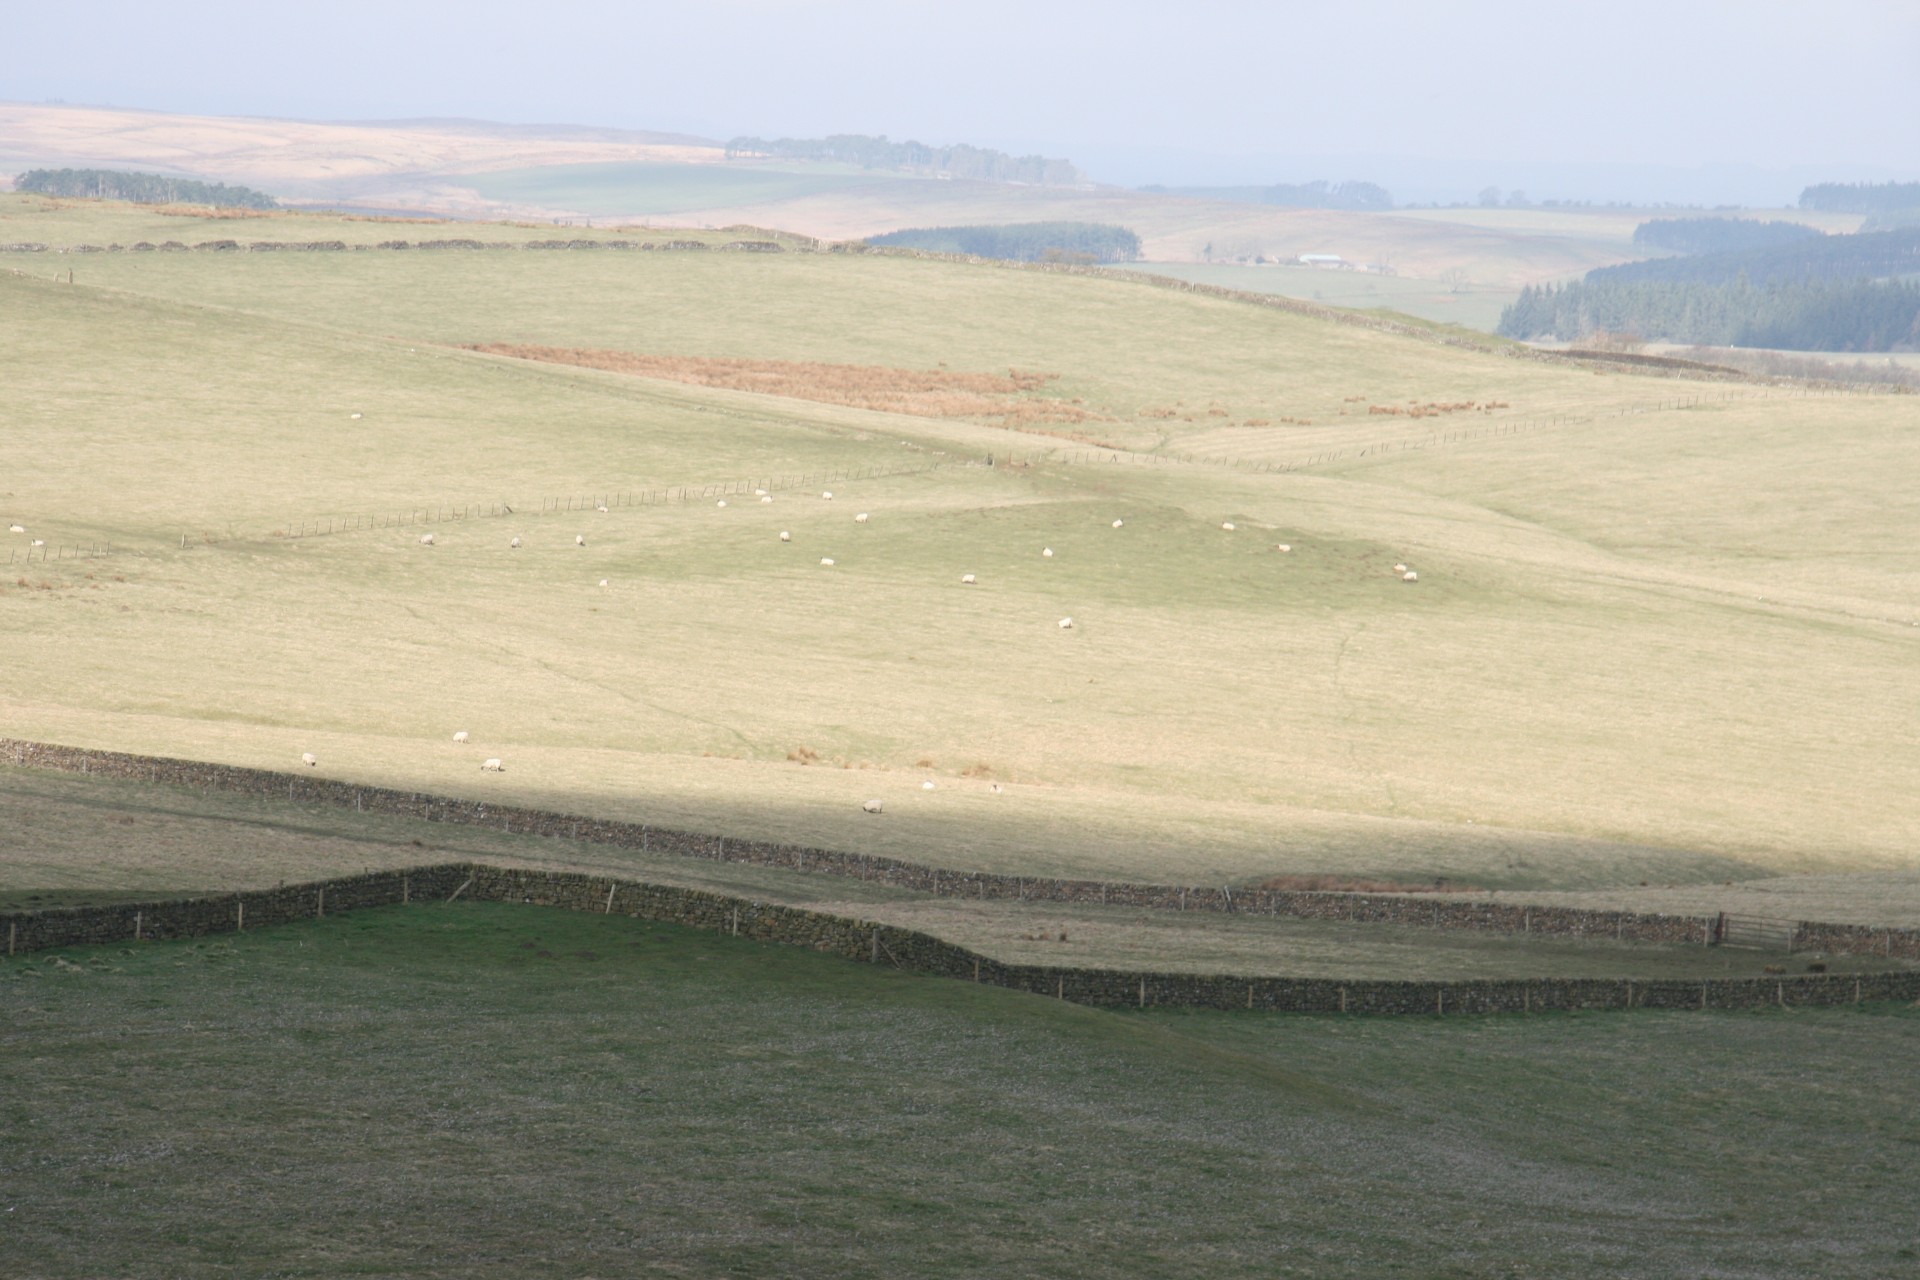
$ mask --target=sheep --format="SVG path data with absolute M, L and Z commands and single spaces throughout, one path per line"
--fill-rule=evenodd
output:
M 1404 581 L 1412 583 L 1418 581 L 1418 573 L 1410 570 L 1402 575 Z
M 501 758 L 489 758 L 480 765 L 482 771 L 500 772 L 504 771 L 504 766 Z
M 361 420 L 363 417 L 363 413 L 355 411 L 349 415 L 351 420 Z
M 782 530 L 779 534 L 779 541 L 783 543 L 788 543 L 791 539 L 790 532 Z
M 469 740 L 469 733 L 464 730 L 453 733 L 452 740 L 457 744 L 466 744 Z
M 835 565 L 835 561 L 831 558 L 823 558 L 819 561 L 821 565 L 827 567 L 832 567 Z
M 609 513 L 609 508 L 603 504 L 596 505 L 596 511 L 600 513 Z
M 863 811 L 870 814 L 879 814 L 883 812 L 883 803 L 878 799 L 870 799 L 863 802 L 862 807 Z
M 575 543 L 577 547 L 586 547 L 586 541 L 583 535 L 576 535 Z
M 1054 554 L 1053 550 L 1049 547 L 1043 548 L 1042 554 L 1043 558 L 1052 558 Z
M 729 505 L 726 500 L 722 499 L 717 502 L 717 507 L 723 509 Z
M 964 585 L 974 585 L 976 581 L 976 576 L 972 573 L 968 573 L 963 575 L 960 581 Z
M 1279 543 L 1275 545 L 1275 550 L 1283 553 L 1290 552 L 1291 548 L 1290 544 L 1284 543 Z
M 435 545 L 435 535 L 431 533 L 422 534 L 419 540 L 420 545 L 430 547 Z
M 1409 566 L 1403 563 L 1398 563 L 1393 568 L 1394 573 L 1403 574 L 1408 571 Z
M 606 589 L 609 587 L 610 583 L 609 579 L 600 579 L 598 584 L 601 589 Z
M 510 548 L 514 549 L 518 549 L 522 546 L 520 537 L 516 536 L 510 540 Z
M 30 544 L 33 547 L 44 547 L 46 544 L 44 539 L 33 539 Z
M 762 504 L 772 504 L 774 500 L 770 495 L 763 495 L 759 498 Z
M 755 487 L 754 493 L 756 497 L 764 497 L 768 495 L 767 489 Z
M 1116 519 L 1112 522 L 1111 527 L 1115 529 L 1123 528 L 1124 520 Z
M 989 785 L 991 793 L 996 794 L 1002 793 L 1004 789 L 1000 783 L 993 783 Z
M 302 753 L 301 760 L 306 766 L 313 767 L 317 767 L 317 758 L 313 753 L 309 752 Z
M 1073 629 L 1074 623 L 1072 617 L 1065 617 L 1060 620 L 1058 624 L 1059 628 L 1063 630 Z
M 927 780 L 922 782 L 922 789 L 926 791 L 931 791 L 936 789 L 935 784 L 932 780 Z
M 24 526 L 18 524 L 14 524 L 10 526 L 9 532 L 16 534 L 22 534 L 26 532 Z
M 833 496 L 832 491 L 823 491 L 822 496 L 823 500 L 832 500 Z
M 1223 522 L 1221 526 L 1223 531 L 1234 532 L 1236 527 L 1234 523 L 1229 521 L 1230 522 Z
M 863 524 L 869 522 L 869 513 L 862 512 L 855 516 L 855 522 Z

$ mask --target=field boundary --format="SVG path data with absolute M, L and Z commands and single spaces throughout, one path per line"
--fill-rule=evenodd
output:
M 766 866 L 882 883 L 943 898 L 1113 905 L 1168 911 L 1205 911 L 1334 921 L 1673 944 L 1710 944 L 1719 918 L 1456 900 L 1420 901 L 1406 895 L 1074 880 L 948 869 L 885 856 L 739 838 L 456 797 L 369 786 L 324 777 L 0 738 L 0 762 L 20 766 L 299 801 L 375 813 L 710 860 Z M 1920 930 L 1792 921 L 1788 949 L 1920 961 Z
M 919 931 L 708 891 L 588 874 L 505 868 L 483 863 L 454 863 L 410 868 L 218 896 L 0 914 L 8 958 L 61 947 L 172 940 L 240 932 L 370 908 L 466 900 L 531 905 L 679 924 L 761 942 L 799 946 L 842 959 L 993 986 L 1095 1007 L 1247 1009 L 1271 1012 L 1430 1015 L 1638 1009 L 1715 1010 L 1828 1006 L 1920 998 L 1920 971 L 1701 980 L 1579 979 L 1357 980 L 1184 974 L 1007 963 Z

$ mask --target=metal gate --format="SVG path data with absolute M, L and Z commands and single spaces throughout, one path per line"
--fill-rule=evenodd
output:
M 1790 952 L 1794 949 L 1797 922 L 1767 917 L 1721 913 L 1715 921 L 1712 940 L 1718 945 Z

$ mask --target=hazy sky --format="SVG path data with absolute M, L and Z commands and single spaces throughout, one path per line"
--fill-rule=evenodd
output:
M 1920 1 L 1896 0 L 1615 0 L 1578 5 L 1536 0 L 1366 0 L 1305 4 L 852 0 L 726 0 L 420 3 L 337 0 L 302 5 L 196 0 L 179 5 L 91 0 L 0 0 L 0 98 L 319 119 L 461 116 L 520 122 L 567 122 L 728 135 L 862 132 L 1070 156 L 1106 181 L 1226 182 L 1374 177 L 1412 200 L 1493 184 L 1526 185 L 1533 196 L 1664 198 L 1652 191 L 1575 190 L 1584 183 L 1653 184 L 1717 190 L 1751 182 L 1793 185 L 1819 176 L 1920 178 Z

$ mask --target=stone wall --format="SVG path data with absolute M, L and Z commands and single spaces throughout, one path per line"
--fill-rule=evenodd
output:
M 491 803 L 357 785 L 326 778 L 0 738 L 0 762 L 330 805 L 364 811 L 662 853 L 878 881 L 939 897 L 1110 905 L 1169 911 L 1206 911 L 1309 919 L 1660 943 L 1709 942 L 1714 918 L 1423 898 L 1407 895 L 1261 890 L 1057 879 L 950 870 L 882 856 L 759 841 Z M 1796 927 L 1797 949 L 1920 961 L 1920 930 L 1805 923 Z
M 185 938 L 240 931 L 370 907 L 467 899 L 539 906 L 668 922 L 774 944 L 800 946 L 839 958 L 994 986 L 1099 1007 L 1180 1007 L 1310 1013 L 1433 1015 L 1616 1009 L 1735 1009 L 1840 1004 L 1920 997 L 1920 971 L 1711 981 L 1598 979 L 1451 981 L 1356 981 L 1180 974 L 1008 964 L 921 932 L 712 892 L 583 874 L 503 868 L 482 864 L 445 864 L 223 896 L 0 915 L 8 957 L 52 948 Z

